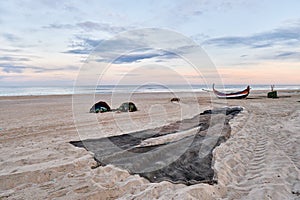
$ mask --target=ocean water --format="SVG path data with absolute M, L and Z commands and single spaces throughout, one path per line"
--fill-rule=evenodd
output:
M 16 86 L 0 87 L 0 96 L 20 96 L 43 95 L 52 95 L 75 94 L 101 94 L 124 93 L 140 93 L 163 92 L 205 92 L 205 90 L 211 90 L 211 86 L 203 85 L 168 85 L 170 86 L 159 85 L 101 85 L 96 86 L 82 86 L 78 87 L 68 86 L 44 87 L 24 86 Z M 224 91 L 238 91 L 246 88 L 248 85 L 226 85 L 224 86 L 216 86 L 217 89 Z M 275 85 L 275 90 L 300 90 L 300 85 Z M 270 90 L 270 85 L 251 85 L 251 90 Z

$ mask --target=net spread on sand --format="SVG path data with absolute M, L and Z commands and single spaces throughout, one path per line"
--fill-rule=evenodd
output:
M 168 181 L 174 183 L 182 183 L 187 185 L 191 185 L 199 183 L 206 183 L 213 184 L 217 182 L 212 165 L 213 153 L 213 149 L 229 138 L 231 130 L 228 122 L 243 109 L 239 107 L 227 108 L 208 110 L 190 119 L 186 119 L 179 121 L 160 127 L 136 132 L 132 133 L 96 139 L 89 139 L 81 141 L 72 141 L 70 143 L 77 147 L 82 147 L 94 153 L 94 157 L 98 164 L 103 166 L 109 164 L 128 170 L 132 174 L 138 174 L 152 182 Z

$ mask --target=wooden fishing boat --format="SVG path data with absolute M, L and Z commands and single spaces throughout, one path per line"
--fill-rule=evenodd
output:
M 221 99 L 240 99 L 245 98 L 249 95 L 250 91 L 250 86 L 248 86 L 245 90 L 237 92 L 231 93 L 224 93 L 217 91 L 214 87 L 214 83 L 213 86 L 213 91 L 216 96 Z

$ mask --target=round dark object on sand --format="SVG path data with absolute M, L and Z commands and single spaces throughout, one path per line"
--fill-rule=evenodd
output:
M 179 98 L 175 98 L 175 97 L 171 99 L 171 102 L 179 102 L 181 100 Z
M 111 111 L 111 109 L 109 105 L 105 102 L 104 101 L 100 101 L 96 103 L 95 103 L 90 110 L 91 113 L 106 112 Z
M 136 105 L 132 102 L 126 102 L 122 104 L 117 110 L 123 112 L 133 112 L 137 111 L 137 109 Z

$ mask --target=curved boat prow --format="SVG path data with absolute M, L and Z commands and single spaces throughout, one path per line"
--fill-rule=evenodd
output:
M 250 89 L 251 89 L 249 85 L 248 85 L 246 89 L 242 91 L 231 93 L 223 93 L 218 91 L 214 88 L 215 84 L 213 84 L 213 89 L 214 93 L 218 98 L 223 99 L 240 99 L 245 98 L 249 95 L 250 91 Z

